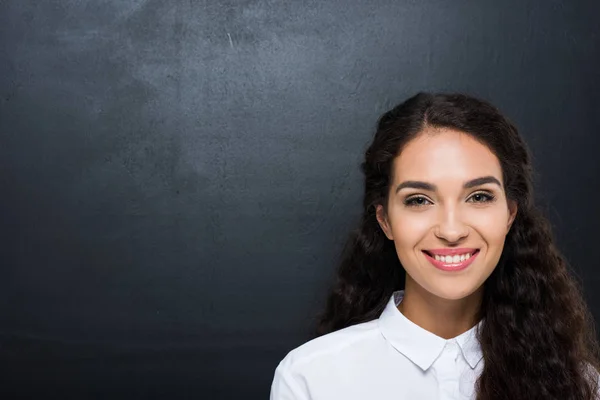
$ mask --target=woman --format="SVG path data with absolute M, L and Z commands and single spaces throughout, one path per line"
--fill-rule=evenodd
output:
M 419 93 L 382 116 L 361 168 L 365 175 L 364 210 L 360 227 L 350 238 L 318 328 L 319 337 L 290 352 L 277 367 L 271 390 L 271 400 L 372 399 L 592 399 L 597 391 L 598 353 L 592 318 L 562 256 L 554 246 L 548 221 L 537 211 L 533 201 L 531 161 L 526 146 L 513 125 L 490 104 L 468 96 Z

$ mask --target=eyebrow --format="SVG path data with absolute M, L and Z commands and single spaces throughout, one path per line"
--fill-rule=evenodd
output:
M 435 192 L 437 190 L 437 186 L 433 184 L 427 182 L 419 181 L 405 181 L 398 185 L 396 189 L 396 193 L 405 188 L 409 188 L 418 189 Z M 492 183 L 498 185 L 501 189 L 502 186 L 498 179 L 492 176 L 485 176 L 470 180 L 464 183 L 463 188 L 467 189 L 471 188 L 485 184 Z

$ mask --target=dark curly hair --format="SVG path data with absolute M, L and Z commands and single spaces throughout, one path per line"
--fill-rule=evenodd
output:
M 378 318 L 393 292 L 404 287 L 406 273 L 398 258 L 393 242 L 387 239 L 376 219 L 376 207 L 380 204 L 387 208 L 393 160 L 410 140 L 420 134 L 426 126 L 451 128 L 467 133 L 491 149 L 500 161 L 507 198 L 518 203 L 518 212 L 506 239 L 504 249 L 496 268 L 484 283 L 483 298 L 478 318 L 483 320 L 478 334 L 485 362 L 476 387 L 478 399 L 528 399 L 592 399 L 597 391 L 598 348 L 593 319 L 583 299 L 579 283 L 569 274 L 566 262 L 554 245 L 550 224 L 533 202 L 532 167 L 527 147 L 514 125 L 489 103 L 463 94 L 439 94 L 419 93 L 382 115 L 379 120 L 374 138 L 367 150 L 361 168 L 365 176 L 363 211 L 359 228 L 351 234 L 344 248 L 340 265 L 323 313 L 319 317 L 317 336 Z

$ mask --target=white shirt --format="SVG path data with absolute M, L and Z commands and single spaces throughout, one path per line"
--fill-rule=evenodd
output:
M 289 352 L 276 368 L 270 395 L 270 400 L 346 400 L 461 399 L 475 399 L 475 383 L 483 368 L 481 348 L 475 335 L 477 326 L 454 338 L 446 340 L 418 326 L 406 318 L 397 308 L 405 292 L 397 291 L 391 297 L 379 319 L 359 324 L 316 338 Z

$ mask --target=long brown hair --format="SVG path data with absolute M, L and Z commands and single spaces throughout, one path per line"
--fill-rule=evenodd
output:
M 528 150 L 514 125 L 489 103 L 466 95 L 419 93 L 381 116 L 373 141 L 367 150 L 361 168 L 366 177 L 361 224 L 350 236 L 344 250 L 335 280 L 317 328 L 317 334 L 322 335 L 358 323 L 375 319 L 380 315 L 393 291 L 404 288 L 405 271 L 398 258 L 392 241 L 386 238 L 375 217 L 376 205 L 387 205 L 392 163 L 404 146 L 427 126 L 452 128 L 467 133 L 490 148 L 500 161 L 507 198 L 518 203 L 518 213 L 506 239 L 503 253 L 496 268 L 484 284 L 484 295 L 479 317 L 484 320 L 478 333 L 485 362 L 483 371 L 477 382 L 477 398 L 481 400 L 502 399 L 518 400 L 523 399 L 592 399 L 597 392 L 598 347 L 593 320 L 582 296 L 580 286 L 569 273 L 565 260 L 554 245 L 550 224 L 534 204 L 532 185 L 532 167 Z

